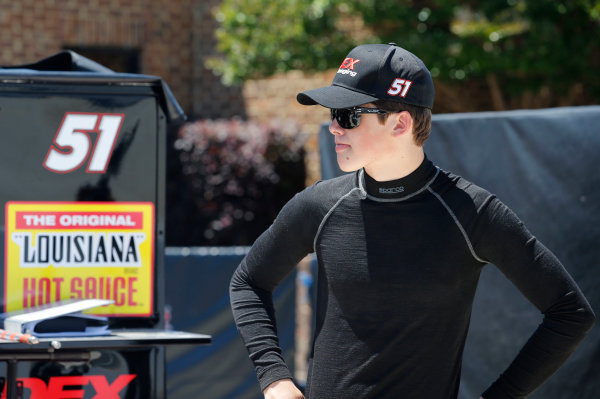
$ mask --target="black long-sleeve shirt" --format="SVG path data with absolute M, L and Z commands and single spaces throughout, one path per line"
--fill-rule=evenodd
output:
M 292 377 L 282 357 L 277 338 L 271 292 L 307 253 L 316 252 L 319 266 L 317 291 L 316 322 L 306 398 L 353 399 L 378 398 L 430 399 L 457 398 L 462 356 L 477 284 L 482 267 L 488 263 L 495 264 L 544 315 L 543 321 L 510 366 L 483 394 L 485 399 L 525 397 L 552 375 L 573 351 L 592 326 L 595 316 L 582 293 L 556 257 L 530 234 L 518 217 L 493 195 L 461 178 L 441 170 L 426 159 L 418 169 L 406 177 L 392 182 L 377 183 L 362 171 L 317 183 L 299 193 L 284 207 L 271 227 L 259 237 L 232 277 L 230 292 L 234 318 L 254 364 L 262 390 L 276 380 Z

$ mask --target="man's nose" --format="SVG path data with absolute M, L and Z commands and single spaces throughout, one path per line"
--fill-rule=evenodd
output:
M 341 128 L 339 124 L 335 118 L 334 117 L 329 126 L 329 130 L 331 134 L 336 135 L 341 135 L 345 134 L 345 130 L 342 128 Z

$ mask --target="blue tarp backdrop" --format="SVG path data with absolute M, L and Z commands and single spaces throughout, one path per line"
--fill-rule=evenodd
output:
M 174 329 L 213 335 L 213 343 L 209 346 L 179 346 L 167 349 L 167 395 L 169 399 L 199 398 L 206 399 L 258 399 L 262 397 L 254 370 L 233 321 L 230 305 L 228 288 L 231 276 L 247 251 L 246 247 L 230 247 L 204 248 L 166 248 L 166 302 L 170 307 L 172 316 L 171 323 Z M 274 292 L 274 296 L 280 341 L 287 364 L 293 369 L 295 321 L 295 273 L 291 273 Z
M 556 254 L 580 286 L 597 315 L 600 311 L 600 179 L 598 161 L 600 151 L 600 105 L 534 110 L 433 115 L 431 136 L 425 146 L 426 155 L 441 168 L 457 174 L 497 195 L 502 201 L 512 208 L 536 237 Z M 477 398 L 502 372 L 541 321 L 541 315 L 492 264 L 484 268 L 474 303 L 470 328 L 465 350 L 459 399 Z M 596 323 L 590 334 L 560 370 L 530 397 L 534 399 L 600 398 L 600 323 Z M 332 137 L 327 128 L 329 124 L 322 124 L 320 134 L 321 162 L 324 180 L 342 173 L 337 166 Z

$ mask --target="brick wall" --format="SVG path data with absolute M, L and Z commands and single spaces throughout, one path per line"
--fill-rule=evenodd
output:
M 285 119 L 296 119 L 302 123 L 303 128 L 309 137 L 306 145 L 307 151 L 307 183 L 312 183 L 320 177 L 320 168 L 318 152 L 318 130 L 321 123 L 329 119 L 329 110 L 320 106 L 302 106 L 296 100 L 297 92 L 329 85 L 333 79 L 334 71 L 311 74 L 305 74 L 300 71 L 292 71 L 264 79 L 249 81 L 243 86 L 243 94 L 246 104 L 246 111 L 249 118 L 258 121 L 278 118 Z
M 232 87 L 226 87 L 220 83 L 220 79 L 204 66 L 206 59 L 217 55 L 216 46 L 216 41 L 214 34 L 217 24 L 211 12 L 222 0 L 196 0 L 193 11 L 195 24 L 193 29 L 194 67 L 193 80 L 189 83 L 194 87 L 193 100 L 193 106 L 190 111 L 193 116 L 205 118 L 230 118 L 234 116 L 246 117 L 245 107 L 242 95 L 242 88 L 238 86 Z
M 0 0 L 0 24 L 2 31 L 0 38 L 0 65 L 14 65 L 32 63 L 68 47 L 108 47 L 137 49 L 140 55 L 141 73 L 160 76 L 167 82 L 185 111 L 192 116 L 209 117 L 244 115 L 244 107 L 240 88 L 224 88 L 217 77 L 203 67 L 203 61 L 206 56 L 214 54 L 214 26 L 211 10 L 220 0 L 17 0 Z

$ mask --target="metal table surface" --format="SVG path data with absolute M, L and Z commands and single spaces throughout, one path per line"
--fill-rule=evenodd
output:
M 6 391 L 6 399 L 17 399 L 17 365 L 19 361 L 32 360 L 40 360 L 85 361 L 91 359 L 91 351 L 102 349 L 114 349 L 171 345 L 206 345 L 211 343 L 212 337 L 208 335 L 177 331 L 147 330 L 113 330 L 110 335 L 102 336 L 58 337 L 49 337 L 39 338 L 39 344 L 29 344 L 0 340 L 0 361 L 7 362 Z

